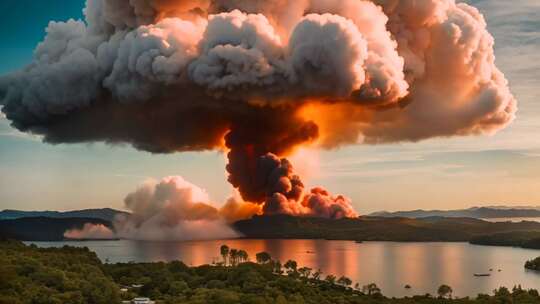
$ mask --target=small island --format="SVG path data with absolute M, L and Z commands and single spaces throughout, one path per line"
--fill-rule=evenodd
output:
M 526 261 L 526 262 L 524 266 L 527 269 L 536 271 L 540 271 L 540 257 L 534 258 L 536 259 Z

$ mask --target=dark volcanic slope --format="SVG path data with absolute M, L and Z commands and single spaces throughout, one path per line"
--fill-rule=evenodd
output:
M 257 216 L 249 220 L 238 221 L 234 224 L 235 228 L 247 238 L 294 238 L 351 240 L 364 241 L 468 241 L 476 237 L 496 233 L 516 231 L 540 231 L 540 223 L 532 222 L 510 223 L 492 223 L 470 218 L 443 218 L 437 217 L 417 219 L 396 218 L 363 217 L 355 219 L 346 219 L 334 220 L 319 218 L 308 218 L 279 215 L 277 216 Z
M 108 221 L 100 219 L 88 218 L 59 218 L 36 217 L 32 218 L 25 218 L 6 220 L 0 220 L 0 239 L 15 239 L 25 241 L 59 241 L 64 240 L 64 231 L 71 229 L 81 229 L 86 223 L 101 224 L 111 227 L 111 223 Z

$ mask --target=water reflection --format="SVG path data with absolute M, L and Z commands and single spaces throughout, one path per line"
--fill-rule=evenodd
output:
M 525 221 L 540 222 L 540 217 L 514 217 L 510 218 L 504 217 L 506 218 L 491 218 L 481 219 L 483 220 L 491 222 L 520 222 Z
M 97 253 L 100 258 L 112 262 L 141 262 L 181 260 L 190 265 L 206 264 L 222 260 L 219 251 L 221 245 L 225 244 L 232 248 L 246 250 L 253 261 L 257 252 L 266 251 L 274 258 L 284 263 L 290 259 L 296 260 L 299 266 L 305 266 L 322 270 L 324 276 L 328 274 L 339 276 L 344 275 L 363 285 L 374 282 L 381 287 L 384 294 L 390 296 L 400 296 L 429 293 L 434 294 L 440 284 L 449 284 L 458 296 L 475 295 L 479 293 L 490 293 L 494 289 L 501 286 L 511 287 L 519 283 L 526 288 L 540 288 L 540 274 L 525 271 L 523 267 L 524 261 L 540 255 L 540 251 L 515 248 L 477 246 L 464 243 L 409 243 L 375 242 L 358 243 L 346 241 L 308 240 L 220 240 L 215 241 L 168 242 L 111 241 L 63 242 L 34 243 L 44 247 L 69 245 L 76 246 L 86 246 Z M 491 277 L 474 277 L 472 273 L 490 273 Z M 413 288 L 408 290 L 403 287 L 408 283 Z

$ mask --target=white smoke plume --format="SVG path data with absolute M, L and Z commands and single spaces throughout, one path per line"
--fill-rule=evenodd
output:
M 126 208 L 132 212 L 130 216 L 119 215 L 113 222 L 113 230 L 103 225 L 86 224 L 81 230 L 74 229 L 67 231 L 64 236 L 71 239 L 107 239 L 116 238 L 138 240 L 167 241 L 177 241 L 234 238 L 241 236 L 227 224 L 236 220 L 248 218 L 260 212 L 260 208 L 256 205 L 243 202 L 238 199 L 231 198 L 223 208 L 219 209 L 211 205 L 208 195 L 204 190 L 186 181 L 179 176 L 164 177 L 161 181 L 149 180 L 140 185 L 134 192 L 128 194 L 124 200 Z
M 115 238 L 115 234 L 111 229 L 106 226 L 102 224 L 96 224 L 86 223 L 82 229 L 72 229 L 68 230 L 64 233 L 64 237 L 68 239 L 97 239 L 106 240 Z
M 357 215 L 346 198 L 329 194 L 319 187 L 307 192 L 284 158 L 300 145 L 307 144 L 328 148 L 357 143 L 372 144 L 420 140 L 439 137 L 492 134 L 514 121 L 517 105 L 504 76 L 496 66 L 493 48 L 494 41 L 480 12 L 470 5 L 452 0 L 259 0 L 87 0 L 84 21 L 50 22 L 44 41 L 37 46 L 33 62 L 20 71 L 0 77 L 0 103 L 2 111 L 17 129 L 43 136 L 45 142 L 56 143 L 100 141 L 111 143 L 128 143 L 139 149 L 156 153 L 209 150 L 227 150 L 229 180 L 239 191 L 244 200 L 263 205 L 266 212 L 338 217 Z M 267 167 L 269 157 L 275 159 L 273 167 Z M 277 183 L 272 174 L 280 176 Z

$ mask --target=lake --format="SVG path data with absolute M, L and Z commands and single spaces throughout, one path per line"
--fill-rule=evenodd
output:
M 85 246 L 96 252 L 101 260 L 112 262 L 144 262 L 181 260 L 190 265 L 208 264 L 220 260 L 219 249 L 223 243 L 232 248 L 247 250 L 252 260 L 257 252 L 266 251 L 274 258 L 284 262 L 289 259 L 297 260 L 299 267 L 306 266 L 323 271 L 323 275 L 332 274 L 339 276 L 344 275 L 363 285 L 374 282 L 380 287 L 385 295 L 399 297 L 410 295 L 430 293 L 435 294 L 439 285 L 446 284 L 454 288 L 454 296 L 474 296 L 480 293 L 491 293 L 493 289 L 503 286 L 510 287 L 520 283 L 524 288 L 540 288 L 540 273 L 525 270 L 523 265 L 526 260 L 540 256 L 540 250 L 534 250 L 506 247 L 481 246 L 464 243 L 415 243 L 371 242 L 357 243 L 350 241 L 306 240 L 252 240 L 236 239 L 232 240 L 178 242 L 148 242 L 123 240 L 115 241 L 53 242 L 30 242 L 42 247 L 77 246 Z M 474 277 L 473 273 L 491 273 L 491 277 Z M 407 290 L 403 287 L 408 283 L 413 289 Z

